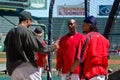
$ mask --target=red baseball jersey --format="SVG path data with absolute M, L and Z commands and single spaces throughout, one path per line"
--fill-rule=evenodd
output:
M 81 50 L 83 46 L 84 42 L 88 36 L 92 33 L 93 33 L 93 34 L 89 40 L 88 41 L 85 49 L 84 54 L 82 59 L 84 64 L 84 68 L 83 73 L 84 71 L 84 76 L 88 79 L 89 79 L 95 76 L 100 75 L 105 75 L 108 73 L 106 72 L 108 65 L 108 53 L 109 45 L 109 41 L 99 33 L 97 32 L 91 32 L 87 34 L 88 35 L 83 36 L 82 40 L 80 42 L 77 54 L 76 55 L 76 59 L 80 60 Z
M 40 67 L 44 67 L 44 60 L 43 59 L 48 55 L 38 53 L 37 51 L 36 53 L 36 57 L 37 59 L 36 64 Z
M 77 33 L 71 36 L 67 34 L 61 38 L 59 44 L 59 48 L 56 55 L 57 62 L 56 67 L 57 71 L 58 69 L 62 69 L 62 73 L 64 74 L 68 73 L 68 72 L 70 69 L 74 61 L 75 57 L 76 50 L 80 41 L 82 37 L 82 35 L 81 34 L 77 32 Z M 79 74 L 80 70 L 80 69 L 79 65 L 74 71 L 73 73 Z
M 46 54 L 41 54 L 38 52 L 36 52 L 36 57 L 37 59 L 36 64 L 40 67 L 44 67 L 44 58 L 48 55 Z M 45 45 L 47 43 L 44 41 L 43 40 L 42 45 Z

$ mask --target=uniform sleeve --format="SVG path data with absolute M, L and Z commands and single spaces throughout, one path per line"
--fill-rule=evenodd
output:
M 38 51 L 40 53 L 47 53 L 51 51 L 53 51 L 53 47 L 52 46 L 44 45 L 43 46 L 42 42 L 38 36 L 31 32 L 31 34 L 27 33 L 26 36 L 25 34 L 23 40 L 26 40 L 23 42 L 25 43 L 24 46 L 28 46 L 26 47 L 33 51 Z M 26 39 L 24 39 L 24 38 L 25 38 Z
M 63 61 L 63 52 L 62 43 L 62 39 L 59 43 L 59 47 L 57 51 L 56 57 L 57 63 L 56 64 L 56 68 L 57 70 L 62 69 Z
M 84 40 L 83 42 L 83 39 L 81 39 L 78 46 L 76 50 L 75 59 L 76 60 L 80 60 L 81 51 L 83 44 Z

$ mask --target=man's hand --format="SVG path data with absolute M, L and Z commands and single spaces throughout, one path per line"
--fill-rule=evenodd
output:
M 49 66 L 46 66 L 45 69 L 47 72 L 49 70 Z
M 57 41 L 54 41 L 53 45 L 54 45 L 55 50 L 56 52 L 59 47 L 59 40 L 55 40 Z

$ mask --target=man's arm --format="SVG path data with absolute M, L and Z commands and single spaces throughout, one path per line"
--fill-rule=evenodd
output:
M 46 54 L 43 59 L 44 65 L 45 68 L 44 68 L 47 72 L 49 69 L 49 68 L 48 64 L 49 66 L 48 61 L 48 56 Z
M 26 41 L 24 45 L 25 45 L 33 51 L 38 51 L 40 53 L 48 53 L 54 50 L 54 46 L 52 45 L 44 45 L 43 46 L 42 41 L 34 32 L 30 32 L 30 34 L 29 35 L 29 31 L 24 37 L 25 38 L 24 41 Z
M 75 60 L 70 70 L 70 72 L 74 72 L 75 68 L 80 65 L 80 60 Z
M 63 62 L 63 54 L 62 43 L 62 39 L 59 43 L 59 48 L 57 49 L 56 58 L 57 62 L 56 65 L 56 69 L 59 70 L 62 68 Z
M 83 40 L 81 39 L 77 47 L 76 48 L 75 60 L 74 61 L 71 68 L 70 67 L 70 72 L 74 72 L 75 68 L 80 65 L 80 59 L 81 51 L 83 43 Z

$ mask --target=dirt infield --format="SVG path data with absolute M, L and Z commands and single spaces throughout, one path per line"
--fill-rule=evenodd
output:
M 109 60 L 109 64 L 120 64 L 120 60 Z
M 0 54 L 7 54 L 4 52 L 0 52 Z
M 0 58 L 0 62 L 6 62 L 6 58 Z

